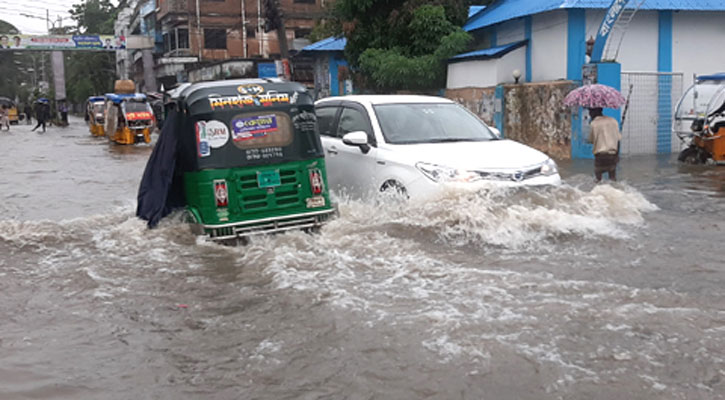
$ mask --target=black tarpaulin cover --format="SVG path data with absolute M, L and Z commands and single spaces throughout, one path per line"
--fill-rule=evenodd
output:
M 171 111 L 167 117 L 159 138 L 147 163 L 141 182 L 137 198 L 138 202 L 136 214 L 139 218 L 146 220 L 151 228 L 157 225 L 160 220 L 175 209 L 186 206 L 183 187 L 183 175 L 177 166 L 178 158 L 178 139 L 176 134 L 178 122 L 176 116 L 176 111 Z

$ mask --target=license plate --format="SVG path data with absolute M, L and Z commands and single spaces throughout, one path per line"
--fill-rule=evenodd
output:
M 321 207 L 325 206 L 325 198 L 321 196 L 314 196 L 316 197 L 307 198 L 306 201 L 306 207 L 309 208 L 314 208 Z
M 258 186 L 261 188 L 266 188 L 280 186 L 281 182 L 280 175 L 278 170 L 267 170 L 263 171 L 258 171 L 257 176 Z

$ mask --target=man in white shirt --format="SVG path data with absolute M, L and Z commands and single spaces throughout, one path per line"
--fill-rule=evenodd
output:
M 619 160 L 619 142 L 622 138 L 617 120 L 602 114 L 602 108 L 591 108 L 588 113 L 592 119 L 590 125 L 590 134 L 587 142 L 593 143 L 593 152 L 595 159 L 594 163 L 596 180 L 597 182 L 601 181 L 603 173 L 607 172 L 610 180 L 616 181 L 616 167 Z

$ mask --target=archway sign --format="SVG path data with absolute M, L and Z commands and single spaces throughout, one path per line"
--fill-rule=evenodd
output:
M 62 51 L 124 51 L 130 49 L 138 49 L 148 52 L 155 46 L 151 37 L 135 35 L 131 36 L 97 35 L 92 34 L 76 35 L 38 35 L 8 34 L 0 33 L 0 53 L 7 51 L 51 51 L 51 61 L 53 73 L 56 100 L 64 100 L 66 96 L 64 65 Z M 153 59 L 149 57 L 143 57 L 144 71 L 153 71 Z M 155 86 L 155 79 L 154 82 L 149 86 Z M 150 74 L 152 79 L 154 74 Z
M 5 50 L 9 49 L 14 51 L 35 50 L 60 50 L 111 51 L 126 49 L 127 44 L 125 36 L 101 35 L 30 35 L 6 34 L 0 33 L 0 50 Z

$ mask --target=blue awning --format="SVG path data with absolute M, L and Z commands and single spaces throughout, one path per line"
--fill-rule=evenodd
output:
M 479 29 L 517 18 L 541 13 L 558 9 L 607 9 L 611 4 L 611 0 L 498 0 L 481 12 L 470 17 L 463 29 L 470 32 Z M 725 1 L 719 0 L 645 0 L 639 9 L 644 10 L 678 10 L 701 11 L 725 11 Z
M 510 52 L 527 44 L 527 40 L 520 41 L 508 44 L 485 49 L 473 51 L 457 55 L 447 60 L 450 62 L 456 62 L 474 60 L 482 60 L 500 58 Z
M 328 52 L 340 51 L 344 51 L 346 43 L 346 38 L 344 37 L 336 38 L 338 37 L 329 37 L 304 47 L 301 51 L 303 52 L 307 51 Z

